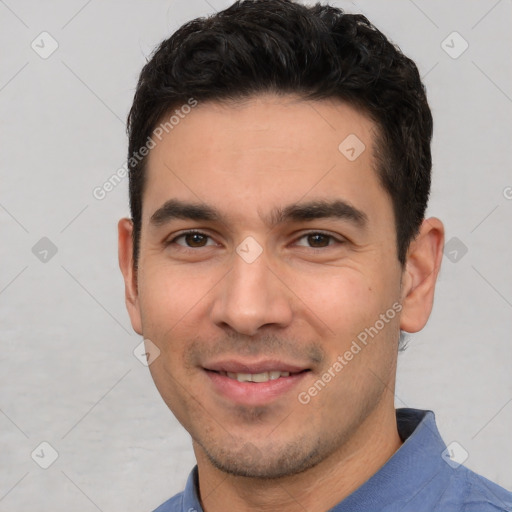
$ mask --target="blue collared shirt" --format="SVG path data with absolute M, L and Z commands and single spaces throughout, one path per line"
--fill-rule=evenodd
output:
M 512 493 L 457 463 L 465 455 L 461 445 L 452 444 L 447 448 L 438 431 L 433 412 L 414 409 L 396 409 L 398 432 L 404 443 L 378 472 L 331 510 L 331 512 L 491 512 L 503 511 L 512 512 Z M 164 503 L 153 512 L 203 512 L 199 499 L 197 465 L 189 476 L 185 490 Z

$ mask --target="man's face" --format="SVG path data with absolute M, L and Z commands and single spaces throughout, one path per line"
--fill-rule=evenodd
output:
M 137 296 L 131 315 L 134 328 L 158 347 L 161 353 L 149 367 L 157 387 L 167 405 L 193 437 L 196 453 L 227 472 L 254 477 L 275 477 L 297 473 L 346 448 L 350 439 L 385 406 L 392 406 L 400 318 L 387 311 L 401 301 L 401 267 L 397 259 L 395 225 L 391 200 L 378 181 L 372 151 L 375 125 L 348 105 L 330 101 L 304 102 L 291 97 L 259 96 L 241 104 L 200 103 L 151 150 L 147 164 L 147 179 L 144 193 Z M 349 361 L 344 356 L 355 340 L 360 348 Z M 187 211 L 176 208 L 189 204 L 201 207 Z M 336 206 L 322 213 L 319 204 Z M 366 331 L 366 346 L 357 338 Z

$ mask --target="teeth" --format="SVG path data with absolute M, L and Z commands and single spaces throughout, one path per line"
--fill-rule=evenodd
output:
M 227 376 L 232 379 L 238 380 L 240 382 L 253 382 L 257 383 L 266 382 L 270 380 L 275 380 L 281 377 L 287 377 L 291 374 L 289 372 L 273 371 L 268 372 L 264 372 L 256 374 L 238 373 L 227 372 Z
M 269 379 L 269 374 L 268 372 L 264 372 L 262 373 L 254 374 L 252 375 L 252 379 L 248 379 L 248 380 L 252 380 L 254 382 L 267 382 Z M 251 375 L 248 375 L 248 377 L 251 377 Z

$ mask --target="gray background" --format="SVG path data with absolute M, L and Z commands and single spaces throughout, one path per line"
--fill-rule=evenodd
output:
M 148 511 L 182 488 L 194 461 L 188 434 L 179 426 L 158 395 L 147 369 L 132 353 L 142 339 L 132 332 L 124 305 L 123 284 L 117 264 L 116 220 L 128 214 L 127 179 L 99 201 L 92 194 L 125 162 L 126 142 L 124 123 L 132 98 L 138 73 L 154 46 L 188 19 L 224 8 L 230 3 L 218 0 L 162 1 L 50 1 L 0 0 L 0 127 L 1 157 L 0 225 L 2 234 L 0 284 L 0 511 Z M 512 81 L 510 64 L 512 1 L 400 1 L 335 2 L 350 11 L 364 13 L 417 62 L 426 84 L 435 120 L 433 193 L 429 213 L 444 220 L 450 242 L 439 279 L 436 304 L 428 327 L 412 337 L 408 350 L 400 356 L 396 405 L 434 409 L 445 442 L 457 441 L 468 453 L 467 466 L 512 490 L 512 346 L 510 339 L 512 296 L 512 204 L 511 145 Z M 50 51 L 52 42 L 42 32 L 46 30 L 59 45 L 53 54 L 44 59 L 31 47 L 32 41 L 40 53 Z M 52 451 L 40 442 L 47 441 L 59 455 L 47 470 L 38 465 L 51 462 Z M 470 45 L 457 59 L 464 43 L 454 30 Z M 54 256 L 48 243 L 46 236 L 58 250 Z

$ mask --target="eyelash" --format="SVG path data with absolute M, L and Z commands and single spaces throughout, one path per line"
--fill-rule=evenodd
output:
M 175 244 L 179 246 L 180 250 L 189 251 L 194 251 L 205 248 L 210 246 L 204 246 L 195 248 L 176 244 L 176 240 L 191 234 L 198 234 L 207 237 L 208 239 L 212 239 L 212 237 L 204 232 L 196 230 L 189 230 L 181 233 L 164 244 L 167 246 Z M 300 240 L 306 237 L 313 235 L 321 235 L 327 237 L 335 242 L 339 244 L 343 244 L 345 240 L 341 240 L 330 234 L 322 231 L 310 231 L 300 236 L 297 240 Z M 333 244 L 329 243 L 326 247 L 309 247 L 309 249 L 320 251 L 327 248 L 332 247 Z

